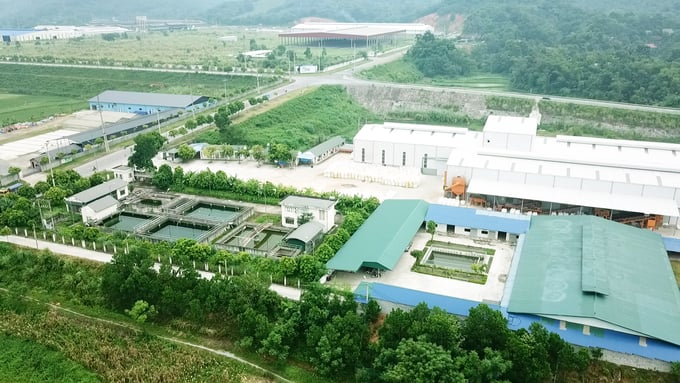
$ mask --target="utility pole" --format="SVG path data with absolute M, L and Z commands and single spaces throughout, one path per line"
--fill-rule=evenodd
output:
M 99 111 L 99 115 L 101 124 L 101 128 L 104 141 L 105 151 L 105 152 L 109 153 L 109 148 L 108 139 L 105 130 L 103 116 L 102 111 L 102 107 L 99 100 L 99 95 L 97 95 L 97 107 Z
M 226 78 L 222 81 L 224 81 L 224 97 L 226 103 L 227 97 L 227 80 Z
M 157 108 L 157 124 L 159 136 L 161 133 L 160 116 L 160 109 Z
M 48 165 L 50 168 L 50 172 L 52 180 L 52 183 L 53 187 L 56 186 L 53 172 L 53 168 L 51 165 L 51 160 L 48 147 L 49 139 L 45 144 L 45 153 L 47 157 L 48 161 Z

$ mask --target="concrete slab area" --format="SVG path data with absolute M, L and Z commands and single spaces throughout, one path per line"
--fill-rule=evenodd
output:
M 48 144 L 51 150 L 54 144 L 49 142 L 63 141 L 61 138 L 77 133 L 79 131 L 67 129 L 61 129 L 56 131 L 50 132 L 8 143 L 0 145 L 0 159 L 5 160 L 12 160 L 25 155 L 33 153 L 38 153 L 45 150 L 45 145 Z
M 322 192 L 335 191 L 345 195 L 359 195 L 365 197 L 375 196 L 380 200 L 400 198 L 405 199 L 423 199 L 429 202 L 436 202 L 443 196 L 442 187 L 442 178 L 438 176 L 429 176 L 423 175 L 420 179 L 420 185 L 416 188 L 409 188 L 351 179 L 334 178 L 323 176 L 324 172 L 330 167 L 334 167 L 351 160 L 351 154 L 339 153 L 324 162 L 313 167 L 307 166 L 300 166 L 293 168 L 280 168 L 267 164 L 258 167 L 255 161 L 242 161 L 239 165 L 238 161 L 218 161 L 196 160 L 184 163 L 175 163 L 163 160 L 158 156 L 153 162 L 157 166 L 168 164 L 172 167 L 181 166 L 186 174 L 188 171 L 199 172 L 209 168 L 212 172 L 223 171 L 229 175 L 243 180 L 256 179 L 262 182 L 268 181 L 274 184 L 281 184 L 303 189 L 309 188 Z M 380 178 L 380 170 L 373 167 L 377 179 Z

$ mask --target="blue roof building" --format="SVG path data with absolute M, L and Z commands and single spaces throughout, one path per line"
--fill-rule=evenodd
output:
M 200 109 L 207 105 L 210 101 L 208 97 L 204 96 L 181 95 L 153 93 L 133 92 L 108 90 L 90 99 L 89 104 L 91 110 L 98 110 L 122 112 L 141 114 L 153 114 L 175 109 L 182 109 L 187 110 Z
M 510 242 L 516 242 L 520 234 L 526 233 L 529 227 L 531 217 L 525 215 L 505 213 L 473 208 L 468 208 L 435 204 L 431 204 L 428 209 L 425 219 L 427 221 L 433 221 L 438 224 L 437 231 L 442 232 L 448 232 L 460 235 L 467 235 L 473 237 L 487 238 L 497 240 L 506 240 Z

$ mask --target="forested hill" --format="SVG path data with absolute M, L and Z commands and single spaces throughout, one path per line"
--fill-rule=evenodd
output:
M 436 11 L 442 0 L 346 0 L 342 1 L 332 0 L 194 0 L 189 2 L 174 0 L 119 0 L 114 2 L 63 0 L 0 0 L 0 28 L 30 27 L 42 24 L 85 24 L 94 19 L 108 19 L 131 20 L 138 15 L 145 15 L 150 18 L 184 19 L 188 18 L 204 20 L 209 23 L 228 25 L 291 25 L 304 17 L 318 17 L 347 22 L 411 22 L 422 16 Z
M 676 0 L 554 0 L 549 3 L 559 6 L 566 5 L 585 10 L 599 11 L 605 13 L 615 12 L 624 13 L 632 12 L 638 14 L 676 14 L 680 13 L 680 3 Z M 534 7 L 545 2 L 542 0 L 478 0 L 474 1 L 466 0 L 446 0 L 441 3 L 436 12 L 441 15 L 454 14 L 460 14 L 467 15 L 478 10 L 483 9 L 508 6 L 515 7 Z
M 465 23 L 464 34 L 473 40 L 472 57 L 478 71 L 497 73 L 508 76 L 513 89 L 530 92 L 670 106 L 680 106 L 680 96 L 676 93 L 680 86 L 680 16 L 676 13 L 655 14 L 639 13 L 600 12 L 547 1 L 537 1 L 525 6 L 509 5 L 482 8 L 470 13 Z

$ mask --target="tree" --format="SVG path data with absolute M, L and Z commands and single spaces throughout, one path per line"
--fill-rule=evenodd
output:
M 483 355 L 485 348 L 489 347 L 495 350 L 504 350 L 507 341 L 510 335 L 510 331 L 507 326 L 507 321 L 500 312 L 492 309 L 484 303 L 470 309 L 468 317 L 464 320 L 461 332 L 463 336 L 463 348 L 476 351 L 479 355 Z
M 173 184 L 179 188 L 183 187 L 184 183 L 184 175 L 183 168 L 179 166 L 178 166 L 174 168 L 173 180 Z
M 384 349 L 376 360 L 376 369 L 380 371 L 382 380 L 386 382 L 423 383 L 437 382 L 458 383 L 466 382 L 465 378 L 461 373 L 456 371 L 455 365 L 449 353 L 440 346 L 421 340 L 408 339 L 401 342 L 396 349 Z
M 192 119 L 186 121 L 185 125 L 184 125 L 186 129 L 191 130 L 195 129 L 198 125 L 196 120 Z
M 153 185 L 157 187 L 162 190 L 168 190 L 173 183 L 173 172 L 171 167 L 166 164 L 162 164 L 155 173 L 152 180 Z
M 269 159 L 274 162 L 278 163 L 281 162 L 286 163 L 290 161 L 292 157 L 291 149 L 285 144 L 279 144 L 275 144 L 270 147 L 269 152 Z
M 20 174 L 22 169 L 18 167 L 14 166 L 10 166 L 8 169 L 8 174 L 12 176 L 16 176 Z
M 51 185 L 44 181 L 38 181 L 34 186 L 35 190 L 37 194 L 44 194 L 51 186 Z
M 67 191 L 58 186 L 54 186 L 49 188 L 44 194 L 44 198 L 50 201 L 54 205 L 59 205 L 64 203 L 64 199 L 68 195 Z
M 437 226 L 436 222 L 435 222 L 431 220 L 429 221 L 427 221 L 426 228 L 427 233 L 431 234 L 431 240 L 433 240 Z
M 251 149 L 251 154 L 253 158 L 257 161 L 258 165 L 263 161 L 266 159 L 266 153 L 264 147 L 261 145 L 254 145 Z
M 186 144 L 183 144 L 179 146 L 178 151 L 178 155 L 183 161 L 187 161 L 192 159 L 196 156 L 196 152 L 193 148 Z
M 135 145 L 133 154 L 129 157 L 128 164 L 129 166 L 133 166 L 140 169 L 153 170 L 155 169 L 152 160 L 158 153 L 162 147 L 165 140 L 159 133 L 154 131 L 150 133 L 140 134 L 134 138 Z
M 233 146 L 229 145 L 222 145 L 221 149 L 222 157 L 227 159 L 233 157 L 234 153 L 234 149 Z
M 148 319 L 152 319 L 156 314 L 156 310 L 154 305 L 149 305 L 147 301 L 142 300 L 138 300 L 131 309 L 125 311 L 132 319 L 141 324 L 145 323 Z
M 298 226 L 304 225 L 304 224 L 309 222 L 313 220 L 314 217 L 312 213 L 310 212 L 303 212 L 298 218 Z

